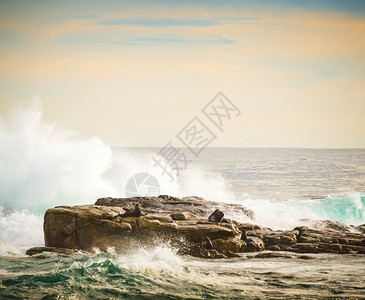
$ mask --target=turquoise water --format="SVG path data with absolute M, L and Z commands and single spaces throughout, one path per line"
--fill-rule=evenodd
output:
M 348 224 L 363 224 L 365 220 L 365 197 L 363 193 L 358 195 L 352 195 L 352 196 L 328 198 L 322 200 L 314 201 L 314 203 L 310 205 L 311 209 L 318 215 L 326 216 L 327 219 L 338 221 L 341 221 Z
M 1 276 L 0 291 L 0 298 L 5 299 L 150 299 L 237 299 L 288 298 L 292 299 L 333 297 L 340 298 L 357 297 L 362 298 L 365 294 L 365 282 L 363 266 L 365 262 L 365 257 L 316 255 L 313 260 L 286 259 L 254 259 L 247 255 L 241 258 L 226 260 L 206 260 L 177 257 L 170 249 L 162 247 L 147 252 L 141 251 L 131 256 L 124 256 L 111 253 L 104 253 L 89 257 L 70 257 L 62 255 L 44 254 L 29 258 L 25 257 L 3 257 L 0 261 Z

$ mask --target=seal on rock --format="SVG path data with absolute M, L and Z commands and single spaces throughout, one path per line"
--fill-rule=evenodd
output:
M 218 209 L 217 209 L 208 217 L 208 221 L 211 222 L 220 222 L 224 216 L 224 213 Z
M 138 203 L 134 205 L 136 206 L 135 207 L 134 211 L 123 213 L 125 214 L 119 215 L 122 217 L 141 217 L 143 213 L 142 214 L 142 210 L 141 207 L 139 203 Z

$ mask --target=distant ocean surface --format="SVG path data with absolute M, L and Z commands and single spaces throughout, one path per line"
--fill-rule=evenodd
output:
M 173 182 L 154 165 L 151 157 L 156 156 L 159 148 L 110 148 L 95 140 L 74 145 L 72 141 L 64 141 L 57 143 L 47 140 L 48 147 L 33 150 L 25 155 L 23 167 L 16 167 L 16 158 L 11 162 L 11 155 L 5 152 L 8 163 L 1 166 L 0 220 L 0 299 L 152 299 L 237 299 L 288 298 L 292 299 L 345 298 L 365 298 L 365 256 L 321 254 L 310 260 L 274 258 L 270 259 L 255 259 L 248 253 L 239 258 L 223 260 L 207 260 L 178 256 L 166 244 L 154 249 L 137 249 L 134 255 L 121 255 L 114 253 L 112 248 L 108 253 L 99 253 L 89 257 L 72 257 L 47 253 L 30 257 L 23 255 L 27 248 L 43 244 L 42 222 L 44 210 L 55 205 L 93 203 L 100 196 L 124 196 L 126 182 L 134 173 L 145 172 L 153 174 L 159 181 L 162 194 L 179 196 L 198 195 L 210 200 L 239 203 L 255 211 L 255 219 L 251 222 L 277 229 L 288 229 L 317 220 L 326 219 L 357 225 L 365 223 L 365 149 L 279 149 L 207 148 L 196 158 L 192 157 L 186 169 L 181 171 L 178 179 Z M 230 216 L 243 221 L 249 221 L 243 216 Z
M 203 154 L 196 162 L 202 168 L 206 168 L 209 172 L 216 173 L 223 177 L 226 182 L 226 187 L 233 195 L 234 200 L 254 210 L 262 224 L 279 228 L 289 228 L 294 225 L 297 220 L 305 218 L 314 219 L 329 219 L 356 225 L 365 223 L 365 202 L 364 198 L 365 186 L 365 149 L 257 149 L 217 148 L 215 149 L 206 149 Z

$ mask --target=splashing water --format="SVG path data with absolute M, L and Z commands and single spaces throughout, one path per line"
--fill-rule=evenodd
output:
M 113 156 L 112 149 L 97 138 L 92 138 L 84 140 L 75 140 L 71 133 L 58 130 L 53 126 L 43 123 L 41 119 L 41 112 L 29 110 L 14 112 L 6 123 L 4 118 L 0 118 L 0 163 L 1 167 L 0 178 L 0 204 L 7 208 L 20 210 L 27 209 L 31 211 L 43 213 L 47 208 L 58 205 L 92 204 L 98 197 L 123 195 L 126 181 L 137 172 L 148 172 L 157 177 L 165 193 L 176 195 L 186 196 L 189 192 L 217 200 L 227 199 L 227 194 L 224 188 L 224 183 L 221 179 L 199 170 L 190 169 L 189 176 L 182 177 L 179 182 L 170 182 L 170 178 L 161 175 L 161 170 L 154 167 L 151 158 L 155 153 L 147 152 L 142 155 L 127 149 L 118 149 Z
M 262 225 L 276 229 L 291 229 L 301 224 L 308 224 L 313 220 L 326 220 L 341 221 L 347 224 L 357 225 L 365 223 L 365 196 L 361 192 L 343 197 L 330 197 L 323 199 L 295 200 L 280 201 L 258 200 L 244 200 L 241 203 L 255 212 L 255 222 Z M 310 220 L 306 222 L 302 220 Z
M 181 177 L 179 181 L 171 182 L 169 177 L 161 175 L 161 170 L 154 167 L 151 157 L 156 154 L 151 151 L 142 154 L 128 149 L 115 149 L 114 154 L 110 146 L 105 145 L 99 138 L 92 138 L 81 140 L 76 139 L 74 133 L 57 130 L 54 125 L 45 124 L 42 120 L 42 113 L 37 110 L 19 110 L 0 118 L 0 240 L 12 243 L 23 250 L 29 246 L 43 245 L 42 216 L 46 209 L 59 205 L 93 204 L 98 197 L 113 196 L 118 197 L 125 196 L 124 189 L 127 181 L 130 177 L 139 172 L 148 172 L 157 178 L 162 188 L 161 193 L 179 196 L 198 195 L 214 200 L 227 200 L 230 194 L 225 191 L 225 181 L 214 175 L 192 168 L 189 174 Z
M 364 194 L 358 192 L 347 196 L 297 200 L 270 198 L 270 190 L 262 191 L 264 198 L 256 197 L 252 198 L 236 196 L 247 191 L 256 192 L 255 184 L 261 186 L 276 187 L 273 183 L 278 182 L 285 187 L 285 182 L 302 175 L 296 171 L 298 162 L 293 159 L 289 163 L 283 159 L 291 155 L 295 158 L 303 156 L 302 152 L 288 153 L 284 148 L 282 156 L 278 150 L 250 152 L 230 149 L 207 150 L 209 165 L 191 164 L 173 183 L 168 176 L 161 176 L 161 170 L 155 167 L 151 158 L 159 151 L 155 149 L 112 148 L 106 145 L 98 138 L 76 139 L 75 134 L 56 129 L 54 125 L 44 124 L 40 110 L 20 110 L 0 118 L 0 240 L 18 246 L 23 252 L 27 247 L 43 245 L 42 216 L 46 209 L 59 205 L 93 204 L 98 197 L 112 196 L 121 197 L 125 196 L 124 188 L 129 178 L 138 172 L 148 172 L 157 178 L 161 187 L 161 194 L 168 194 L 180 197 L 191 195 L 197 195 L 212 201 L 236 203 L 240 203 L 253 210 L 256 215 L 254 222 L 273 228 L 288 229 L 296 227 L 302 218 L 314 220 L 329 219 L 356 225 L 365 223 Z M 315 160 L 304 166 L 303 162 L 312 158 L 310 153 L 300 160 L 301 169 L 307 168 L 309 173 L 312 164 L 316 163 L 316 172 L 323 178 L 320 167 L 327 171 L 328 166 L 333 166 L 334 162 L 318 164 Z M 357 180 L 361 186 L 363 176 L 361 172 L 363 152 L 361 152 L 357 161 L 359 165 Z M 310 186 L 303 186 L 295 183 L 287 189 L 303 190 L 304 195 Z M 278 165 L 278 161 L 284 161 L 287 171 Z M 247 222 L 244 216 L 228 216 Z M 343 178 L 346 174 L 350 174 L 347 165 L 344 173 L 339 173 Z M 330 151 L 323 156 L 327 158 L 332 156 Z M 333 175 L 340 167 L 335 165 Z M 274 174 L 269 179 L 266 174 Z M 314 158 L 319 161 L 318 154 Z M 203 155 L 200 159 L 204 161 Z
M 4 118 L 0 119 L 0 163 L 1 167 L 0 180 L 1 189 L 0 194 L 1 204 L 8 208 L 21 210 L 25 208 L 37 212 L 41 212 L 50 207 L 62 203 L 67 204 L 88 203 L 98 195 L 115 194 L 115 188 L 101 176 L 111 164 L 112 154 L 110 148 L 106 146 L 97 137 L 82 141 L 73 140 L 70 133 L 56 131 L 54 126 L 44 124 L 41 120 L 41 113 L 37 111 L 18 111 L 12 115 L 8 123 L 5 123 Z

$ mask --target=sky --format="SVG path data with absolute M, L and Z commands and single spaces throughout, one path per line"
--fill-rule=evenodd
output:
M 301 1 L 297 0 L 253 1 L 36 1 L 0 0 L 0 115 L 6 114 L 19 106 L 30 107 L 35 100 L 41 103 L 44 121 L 53 124 L 58 128 L 75 131 L 79 137 L 97 136 L 111 146 L 150 146 L 161 147 L 171 140 L 196 116 L 218 137 L 209 146 L 218 147 L 365 148 L 365 1 Z M 221 91 L 242 113 L 225 120 L 224 131 L 219 130 L 203 113 L 202 109 Z

